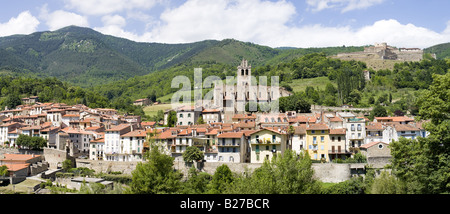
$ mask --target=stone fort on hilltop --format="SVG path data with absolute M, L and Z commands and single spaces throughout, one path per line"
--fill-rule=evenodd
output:
M 398 48 L 387 45 L 387 43 L 377 43 L 372 46 L 365 47 L 364 51 L 348 53 L 340 53 L 333 57 L 343 60 L 354 60 L 361 61 L 366 63 L 368 67 L 376 70 L 383 69 L 392 69 L 395 63 L 407 61 L 421 61 L 423 58 L 423 50 L 419 48 Z

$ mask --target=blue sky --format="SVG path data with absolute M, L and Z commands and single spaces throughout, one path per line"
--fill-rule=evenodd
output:
M 298 47 L 315 47 L 365 45 L 383 42 L 399 47 L 415 47 L 424 48 L 441 43 L 450 42 L 450 1 L 436 0 L 299 0 L 141 0 L 16 0 L 1 5 L 0 12 L 0 36 L 32 33 L 38 31 L 55 30 L 70 25 L 89 27 L 102 33 L 142 42 L 184 43 L 212 39 L 219 40 L 229 38 L 275 47 L 285 46 Z

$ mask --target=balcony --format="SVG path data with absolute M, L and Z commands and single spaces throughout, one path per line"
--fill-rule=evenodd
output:
M 241 145 L 237 143 L 236 144 L 232 144 L 226 143 L 224 144 L 219 144 L 216 146 L 221 147 L 238 147 Z
M 342 150 L 336 149 L 334 150 L 328 150 L 328 154 L 346 154 L 351 153 L 347 150 Z
M 257 139 L 251 143 L 255 144 L 279 144 L 282 142 L 278 141 L 273 141 L 269 138 L 265 138 L 267 139 Z

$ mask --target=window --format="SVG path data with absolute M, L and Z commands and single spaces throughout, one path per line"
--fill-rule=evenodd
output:
M 341 137 L 338 137 L 338 141 L 340 142 L 341 141 Z
M 314 134 L 315 134 L 315 130 L 312 130 L 311 133 Z
M 321 142 L 324 142 L 324 136 L 321 136 Z
M 379 144 L 378 147 L 379 149 L 383 149 L 383 145 L 381 144 Z
M 316 136 L 314 136 L 313 138 L 313 142 L 315 145 L 316 141 Z
M 189 119 L 191 116 L 191 114 L 189 112 L 187 116 L 188 116 Z
M 333 135 L 332 140 L 333 141 L 335 141 L 335 137 Z
M 357 124 L 357 130 L 360 131 L 361 131 L 361 124 Z
M 272 135 L 272 143 L 275 143 L 276 139 L 276 135 Z
M 355 129 L 354 124 L 351 124 L 351 131 L 355 131 Z
M 269 146 L 266 146 L 266 150 L 269 150 Z
M 260 151 L 259 145 L 256 145 L 256 152 L 259 153 Z
M 322 130 L 321 133 L 324 134 L 325 132 L 325 130 Z
M 183 114 L 179 114 L 179 117 L 182 118 L 183 118 Z

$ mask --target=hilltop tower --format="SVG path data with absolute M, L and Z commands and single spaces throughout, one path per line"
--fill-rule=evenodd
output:
M 248 61 L 244 59 L 243 59 L 241 63 L 237 68 L 237 85 L 240 86 L 246 86 L 250 85 L 251 77 L 251 65 L 248 65 Z

